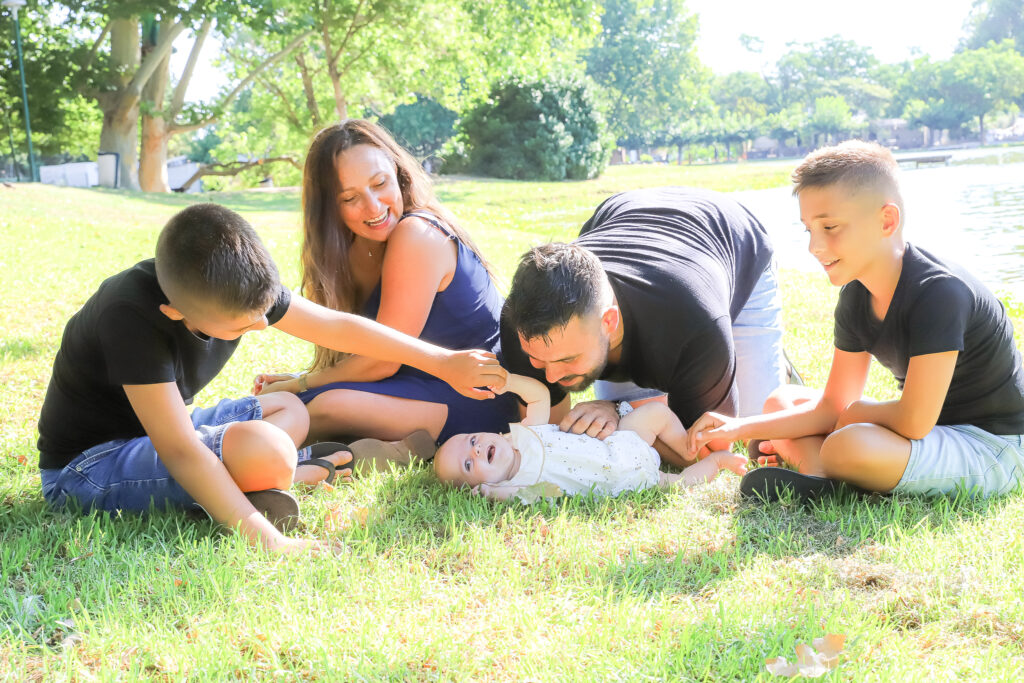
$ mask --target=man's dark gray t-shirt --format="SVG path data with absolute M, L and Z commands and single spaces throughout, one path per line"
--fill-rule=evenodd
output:
M 183 322 L 170 320 L 159 309 L 168 302 L 157 282 L 154 259 L 149 259 L 105 280 L 65 327 L 40 415 L 38 445 L 41 469 L 61 468 L 87 448 L 110 441 L 145 436 L 144 430 L 124 392 L 123 386 L 175 382 L 186 405 L 218 374 L 240 342 L 201 337 L 189 331 Z M 290 304 L 290 292 L 283 286 L 277 300 L 267 315 L 269 325 L 278 322 Z
M 743 206 L 724 194 L 690 188 L 660 188 L 625 192 L 607 199 L 584 225 L 575 243 L 590 250 L 600 259 L 622 313 L 624 330 L 620 361 L 607 367 L 601 379 L 626 381 L 667 392 L 669 405 L 686 426 L 710 409 L 734 414 L 738 403 L 735 383 L 736 363 L 731 327 L 772 258 L 772 246 L 763 225 Z M 543 372 L 532 368 L 514 330 L 503 319 L 502 342 L 504 361 L 511 371 L 543 379 Z M 548 383 L 553 406 L 566 397 L 563 388 Z
M 941 425 L 973 425 L 994 434 L 1024 434 L 1024 366 L 1014 343 L 1012 325 L 1001 302 L 971 274 L 960 266 L 945 261 L 908 243 L 904 252 L 902 268 L 895 292 L 884 319 L 879 321 L 872 312 L 870 292 L 856 280 L 842 288 L 835 312 L 835 347 L 841 351 L 870 353 L 893 374 L 902 391 L 911 357 L 953 351 L 959 351 L 954 371 L 937 423 Z

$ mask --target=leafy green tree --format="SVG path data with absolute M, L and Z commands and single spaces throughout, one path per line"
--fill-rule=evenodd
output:
M 82 78 L 81 66 L 87 58 L 89 46 L 81 36 L 91 30 L 86 17 L 78 27 L 69 25 L 45 3 L 32 0 L 19 13 L 25 73 L 35 153 L 60 160 L 95 154 L 100 115 L 77 94 Z M 3 147 L 9 149 L 12 142 L 18 156 L 27 155 L 20 75 L 13 35 L 12 15 L 4 9 L 0 14 L 0 80 L 0 106 L 6 113 Z
M 777 61 L 777 75 L 782 107 L 798 101 L 810 110 L 819 97 L 841 95 L 849 103 L 860 109 L 871 109 L 872 100 L 882 94 L 862 84 L 871 81 L 872 72 L 877 66 L 877 61 L 869 49 L 836 35 L 818 42 L 796 45 Z M 866 101 L 862 101 L 860 94 L 861 90 L 869 95 Z
M 970 14 L 965 22 L 966 36 L 961 45 L 968 50 L 981 48 L 994 41 L 1000 42 L 1006 39 L 1013 39 L 1017 53 L 1024 53 L 1024 0 L 975 0 Z
M 1015 50 L 1013 41 L 1007 39 L 1000 43 L 990 43 L 984 47 L 957 53 L 939 67 L 939 86 L 941 99 L 953 103 L 967 116 L 978 119 L 979 139 L 984 145 L 985 137 L 985 115 L 1006 107 L 1014 100 L 1024 95 L 1024 56 Z
M 713 78 L 710 87 L 711 99 L 721 108 L 733 110 L 740 106 L 741 101 L 757 103 L 765 111 L 774 108 L 776 94 L 772 85 L 760 74 L 753 72 L 735 72 Z
M 298 137 L 306 140 L 312 132 L 337 118 L 385 112 L 413 101 L 417 92 L 455 110 L 482 97 L 495 79 L 510 72 L 532 76 L 541 75 L 572 62 L 578 49 L 594 34 L 598 22 L 592 3 L 585 0 L 518 0 L 514 2 L 477 2 L 473 0 L 301 0 L 281 0 L 281 11 L 294 18 L 290 32 L 312 29 L 314 35 L 295 53 L 258 77 L 253 109 L 287 122 Z M 243 71 L 253 48 L 268 54 L 279 48 L 281 38 L 257 31 L 236 31 L 226 45 L 229 67 Z
M 849 130 L 854 126 L 849 106 L 841 96 L 826 96 L 816 98 L 813 111 L 808 122 L 812 131 L 823 135 L 827 143 L 834 136 Z
M 487 99 L 469 112 L 460 124 L 460 131 L 468 149 L 471 169 L 482 174 L 511 179 L 577 180 L 597 177 L 606 165 L 611 151 L 605 133 L 605 124 L 596 107 L 591 85 L 581 78 L 551 78 L 541 81 L 528 82 L 517 78 L 497 83 Z
M 391 132 L 400 143 L 418 157 L 423 158 L 438 152 L 442 147 L 455 133 L 455 124 L 458 118 L 456 113 L 430 98 L 418 95 L 415 103 L 398 105 L 393 113 L 379 117 L 379 123 Z
M 677 115 L 692 113 L 709 74 L 696 57 L 695 45 L 697 24 L 696 16 L 687 12 L 684 0 L 605 0 L 600 33 L 594 45 L 586 54 L 586 71 L 603 90 L 609 125 L 620 141 L 642 139 L 653 130 L 661 129 Z
M 802 105 L 794 103 L 782 110 L 769 115 L 766 121 L 767 130 L 769 135 L 783 144 L 791 138 L 795 138 L 797 147 L 802 146 L 801 132 L 808 126 L 808 118 Z

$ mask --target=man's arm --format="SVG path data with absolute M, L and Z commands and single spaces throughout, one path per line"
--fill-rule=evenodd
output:
M 293 541 L 285 537 L 257 511 L 239 489 L 220 459 L 198 439 L 176 384 L 169 382 L 159 384 L 125 385 L 124 390 L 133 409 L 154 446 L 161 461 L 167 468 L 171 476 L 218 522 L 230 528 L 237 528 L 249 540 L 271 550 L 282 550 Z
M 313 303 L 294 294 L 287 311 L 274 327 L 286 333 L 334 350 L 372 357 L 384 361 L 410 365 L 442 379 L 465 396 L 478 399 L 493 398 L 494 394 L 487 390 L 475 388 L 503 384 L 507 374 L 493 354 L 482 351 L 451 351 L 422 341 L 360 316 L 331 310 Z
M 958 356 L 958 350 L 911 357 L 908 365 L 907 376 L 900 399 L 884 402 L 854 401 L 840 413 L 836 428 L 856 423 L 870 423 L 885 427 L 909 440 L 921 439 L 935 427 L 948 391 Z

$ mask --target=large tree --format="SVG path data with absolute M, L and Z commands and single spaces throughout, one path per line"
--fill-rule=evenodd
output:
M 583 0 L 519 0 L 515 2 L 477 2 L 473 0 L 303 0 L 289 0 L 281 5 L 293 19 L 294 31 L 310 28 L 314 34 L 296 52 L 258 77 L 251 106 L 269 118 L 287 122 L 292 134 L 280 144 L 292 146 L 329 121 L 353 115 L 385 113 L 400 104 L 414 102 L 417 95 L 427 96 L 450 108 L 460 110 L 467 101 L 482 98 L 495 79 L 510 72 L 537 76 L 570 64 L 597 27 L 593 3 Z M 248 60 L 243 51 L 257 46 L 266 53 L 276 49 L 281 38 L 260 32 L 237 31 L 225 44 L 230 69 L 241 70 Z
M 967 34 L 962 44 L 965 49 L 975 49 L 983 47 L 992 41 L 1000 42 L 1006 39 L 1014 40 L 1016 51 L 1024 53 L 1024 0 L 975 0 L 971 11 L 965 23 Z
M 653 131 L 669 128 L 675 119 L 693 115 L 709 75 L 696 56 L 697 17 L 686 10 L 684 0 L 605 0 L 600 33 L 595 44 L 586 54 L 586 71 L 604 91 L 609 125 L 620 141 L 645 139 Z
M 73 26 L 63 20 L 45 4 L 32 0 L 19 13 L 25 73 L 35 152 L 39 155 L 74 157 L 95 155 L 99 118 L 77 90 L 82 78 L 81 66 L 87 58 L 89 47 L 81 38 L 81 34 L 90 30 L 87 17 L 83 25 Z M 3 120 L 4 155 L 14 145 L 18 158 L 26 152 L 21 83 L 10 13 L 5 11 L 0 14 L 0 91 L 0 107 L 6 115 Z

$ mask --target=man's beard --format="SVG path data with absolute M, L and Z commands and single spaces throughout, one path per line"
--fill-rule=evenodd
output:
M 586 390 L 600 377 L 606 368 L 610 345 L 608 338 L 603 340 L 604 346 L 602 355 L 596 366 L 590 371 L 582 375 L 573 375 L 559 380 L 559 386 L 563 389 L 570 393 L 578 393 Z M 562 384 L 565 379 L 575 379 L 574 383 L 570 385 Z

